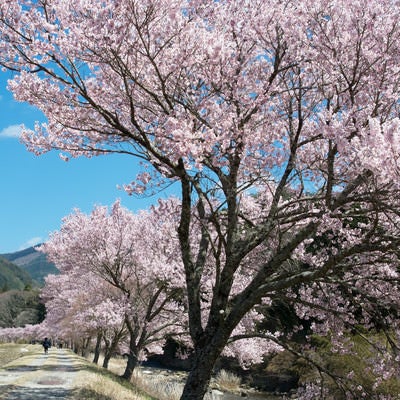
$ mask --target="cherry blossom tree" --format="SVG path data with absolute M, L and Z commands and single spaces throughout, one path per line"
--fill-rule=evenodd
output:
M 169 220 L 174 218 L 173 213 L 163 217 L 159 206 L 153 213 L 144 211 L 134 215 L 116 201 L 110 209 L 97 205 L 89 216 L 78 210 L 64 219 L 60 231 L 52 233 L 50 239 L 37 249 L 45 254 L 63 274 L 53 277 L 51 285 L 48 289 L 52 303 L 56 298 L 50 294 L 56 290 L 60 293 L 57 298 L 66 298 L 66 303 L 74 303 L 67 308 L 68 318 L 59 311 L 59 303 L 55 307 L 54 316 L 72 329 L 75 335 L 80 335 L 84 332 L 101 333 L 107 345 L 105 361 L 107 366 L 108 360 L 124 336 L 128 335 L 128 361 L 123 377 L 129 380 L 137 363 L 146 351 L 151 352 L 154 348 L 158 350 L 166 335 L 186 330 L 183 314 L 184 305 L 181 294 L 183 285 L 182 274 L 176 274 L 177 269 L 182 270 L 180 258 L 174 256 L 174 250 L 179 245 Z M 60 291 L 59 279 L 66 279 L 70 282 L 80 282 L 68 290 L 66 286 Z M 175 242 L 176 246 L 167 246 Z M 75 323 L 71 325 L 71 317 Z M 79 326 L 78 333 L 75 326 Z
M 43 340 L 45 336 L 52 337 L 56 333 L 51 327 L 47 325 L 46 321 L 41 322 L 43 323 L 37 324 L 28 324 L 23 327 L 9 327 L 0 329 L 0 343 L 14 342 L 19 341 L 31 342 L 39 340 Z
M 126 335 L 124 318 L 125 310 L 121 296 L 115 288 L 96 275 L 76 267 L 71 271 L 46 277 L 46 283 L 42 291 L 42 298 L 45 302 L 47 311 L 46 320 L 47 325 L 57 332 L 57 337 L 72 342 L 74 350 L 85 355 L 93 337 L 96 337 L 95 353 L 93 362 L 98 363 L 101 347 L 101 342 L 105 341 L 103 367 L 107 368 L 109 360 L 116 350 L 118 345 Z
M 239 326 L 259 304 L 281 299 L 291 303 L 301 317 L 312 318 L 314 331 L 331 334 L 338 346 L 344 331 L 357 322 L 371 329 L 378 317 L 381 327 L 392 327 L 387 337 L 390 349 L 384 359 L 396 365 L 398 354 L 398 327 L 399 169 L 399 61 L 400 47 L 399 4 L 397 0 L 292 0 L 213 1 L 209 0 L 3 0 L 0 6 L 0 64 L 16 73 L 8 85 L 17 100 L 33 103 L 47 116 L 47 122 L 23 133 L 23 141 L 36 155 L 54 149 L 62 150 L 62 157 L 95 156 L 111 152 L 129 154 L 143 160 L 143 172 L 124 187 L 130 194 L 152 191 L 169 182 L 177 182 L 182 190 L 178 234 L 186 288 L 190 334 L 194 349 L 194 361 L 181 399 L 202 399 L 207 389 L 214 363 L 230 340 L 248 335 Z M 270 340 L 285 343 L 273 335 L 264 335 Z

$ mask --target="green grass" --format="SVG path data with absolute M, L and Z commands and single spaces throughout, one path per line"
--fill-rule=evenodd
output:
M 35 354 L 38 350 L 39 346 L 28 345 L 24 344 L 0 344 L 0 367 L 4 367 L 7 364 L 11 362 L 24 356 L 29 355 Z M 40 348 L 41 350 L 41 345 Z
M 131 383 L 121 378 L 114 373 L 98 366 L 80 357 L 81 365 L 78 383 L 80 386 L 76 391 L 74 398 L 78 399 L 93 400 L 156 400 L 136 387 Z

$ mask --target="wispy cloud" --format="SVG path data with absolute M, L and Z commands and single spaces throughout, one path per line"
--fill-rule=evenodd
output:
M 0 131 L 0 138 L 18 138 L 20 135 L 22 131 L 22 125 L 11 125 L 5 128 Z
M 20 246 L 20 250 L 23 250 L 27 248 L 35 246 L 41 243 L 43 243 L 43 238 L 41 237 L 33 237 L 25 242 L 24 244 Z

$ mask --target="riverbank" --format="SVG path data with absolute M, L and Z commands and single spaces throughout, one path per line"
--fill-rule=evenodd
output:
M 135 369 L 132 382 L 135 386 L 159 400 L 179 400 L 186 377 L 186 372 L 146 365 L 141 365 Z M 205 400 L 266 400 L 281 400 L 289 398 L 283 395 L 276 395 L 269 393 L 257 391 L 243 384 L 230 385 L 230 391 L 227 384 L 222 384 L 218 378 L 213 378 L 210 387 L 210 391 Z M 109 365 L 109 370 L 117 375 L 121 375 L 124 371 L 126 361 L 121 358 L 111 358 Z M 100 358 L 100 366 L 102 361 Z

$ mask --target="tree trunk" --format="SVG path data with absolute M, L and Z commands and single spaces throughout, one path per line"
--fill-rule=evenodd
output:
M 221 343 L 222 337 L 219 341 L 215 336 L 212 339 L 205 341 L 206 344 L 200 348 L 195 349 L 195 355 L 192 362 L 191 370 L 186 381 L 182 395 L 180 400 L 202 400 L 207 392 L 215 364 L 224 346 Z
M 133 331 L 134 330 L 130 329 L 130 336 L 129 349 L 128 358 L 126 366 L 124 373 L 121 377 L 129 381 L 131 380 L 133 373 L 134 370 L 138 363 L 139 350 L 141 350 L 137 347 L 136 340 L 136 336 Z
M 113 350 L 112 346 L 113 345 L 108 342 L 107 341 L 107 345 L 104 352 L 104 357 L 102 367 L 106 369 L 108 368 L 109 361 L 111 358 Z
M 82 340 L 81 356 L 85 358 L 88 357 L 89 353 L 89 348 L 91 340 L 91 337 L 89 337 L 87 338 Z
M 133 372 L 135 369 L 138 363 L 138 359 L 139 353 L 138 349 L 136 346 L 136 342 L 135 340 L 131 340 L 129 344 L 129 347 L 128 360 L 126 363 L 125 371 L 121 377 L 121 378 L 125 379 L 129 382 L 132 378 Z
M 96 341 L 95 349 L 94 354 L 93 363 L 98 364 L 100 354 L 101 346 L 102 334 L 101 332 L 97 334 Z
M 121 377 L 126 380 L 130 381 L 132 377 L 134 369 L 135 369 L 138 363 L 138 359 L 136 354 L 132 354 L 131 351 L 128 355 L 128 358 L 126 366 L 124 373 Z
M 79 354 L 80 350 L 80 345 L 76 342 L 78 341 L 74 341 L 72 345 L 72 349 L 75 354 Z
M 110 340 L 108 340 L 106 336 L 103 336 L 104 344 L 104 358 L 102 367 L 107 369 L 108 365 L 108 362 L 111 356 L 110 348 L 111 344 Z
M 102 366 L 103 368 L 108 369 L 109 362 L 111 358 L 111 352 L 106 352 L 104 357 Z
M 119 336 L 117 335 L 115 335 L 112 340 L 111 342 L 107 340 L 106 343 L 106 348 L 104 352 L 103 368 L 107 369 L 108 367 L 109 361 L 115 352 L 117 348 L 117 346 L 119 342 Z

